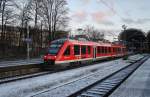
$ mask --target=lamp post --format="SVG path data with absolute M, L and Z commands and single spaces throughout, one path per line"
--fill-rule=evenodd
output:
M 30 58 L 30 51 L 29 38 L 29 25 L 27 28 L 27 58 L 28 62 Z

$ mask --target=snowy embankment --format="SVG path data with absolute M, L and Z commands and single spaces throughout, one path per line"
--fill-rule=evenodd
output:
M 57 73 L 50 74 L 42 76 L 31 78 L 14 82 L 3 84 L 0 85 L 0 97 L 28 97 L 32 95 L 37 94 L 41 92 L 46 91 L 50 89 L 52 90 L 57 88 L 58 87 L 67 83 L 78 81 L 80 79 L 91 75 L 97 72 L 101 73 L 102 77 L 103 77 L 109 73 L 105 70 L 110 71 L 112 71 L 113 72 L 118 69 L 122 68 L 130 64 L 128 60 L 127 61 L 120 59 L 108 62 L 106 62 L 102 63 L 91 66 L 82 67 L 77 69 L 70 70 Z M 133 60 L 137 60 L 143 57 L 142 55 L 135 55 L 131 57 L 129 57 L 130 61 Z M 110 73 L 112 72 L 108 72 Z
M 44 61 L 40 58 L 36 58 L 34 59 L 27 60 L 27 59 L 22 60 L 10 61 L 4 61 L 0 62 L 0 66 L 2 69 L 2 67 L 15 66 L 26 65 L 35 64 L 39 64 L 43 62 Z

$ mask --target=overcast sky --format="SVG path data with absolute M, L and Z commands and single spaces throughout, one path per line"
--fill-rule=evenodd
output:
M 69 15 L 71 18 L 70 25 L 69 23 L 70 28 L 75 29 L 84 27 L 86 25 L 93 25 L 100 29 L 111 30 L 116 30 L 118 31 L 122 29 L 121 26 L 124 24 L 128 26 L 128 28 L 136 28 L 141 29 L 146 32 L 149 30 L 150 30 L 150 0 L 67 0 L 69 5 L 70 10 Z

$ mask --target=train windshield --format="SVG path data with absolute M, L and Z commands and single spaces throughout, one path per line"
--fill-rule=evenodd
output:
M 64 39 L 58 39 L 60 40 L 56 40 L 52 42 L 51 43 L 50 47 L 48 49 L 48 54 L 54 55 L 58 55 L 57 54 L 61 47 L 64 43 L 66 40 Z

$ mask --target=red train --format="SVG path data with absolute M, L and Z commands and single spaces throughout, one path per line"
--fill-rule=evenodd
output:
M 120 57 L 125 55 L 126 53 L 126 47 L 122 45 L 119 45 L 107 43 L 99 43 L 87 41 L 83 41 L 67 39 L 57 39 L 59 40 L 52 41 L 48 49 L 48 53 L 44 56 L 44 63 L 51 64 L 74 63 L 78 62 L 91 61 L 100 60 L 105 58 Z

